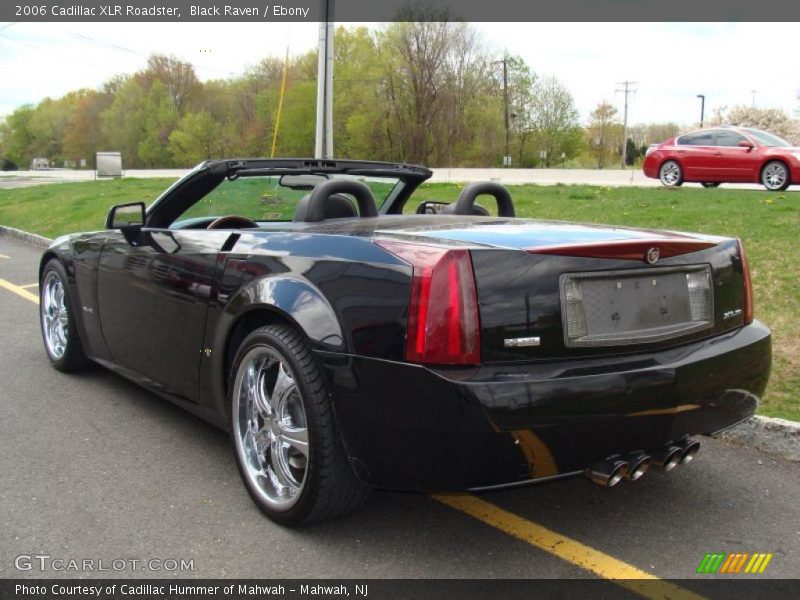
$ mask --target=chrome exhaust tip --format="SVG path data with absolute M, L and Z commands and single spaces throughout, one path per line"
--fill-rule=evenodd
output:
M 693 460 L 699 451 L 700 447 L 700 443 L 694 440 L 686 439 L 676 445 L 681 448 L 682 454 L 680 461 L 681 464 L 687 464 Z
M 651 462 L 650 456 L 643 454 L 637 454 L 628 457 L 627 461 L 629 466 L 627 473 L 625 475 L 625 479 L 629 481 L 637 481 L 647 472 L 650 466 Z
M 613 458 L 601 461 L 586 471 L 586 476 L 594 483 L 602 487 L 612 487 L 619 483 L 628 473 L 629 467 L 627 462 L 618 458 Z
M 672 445 L 663 448 L 653 453 L 651 457 L 653 462 L 666 472 L 673 470 L 681 461 L 683 454 L 682 448 Z

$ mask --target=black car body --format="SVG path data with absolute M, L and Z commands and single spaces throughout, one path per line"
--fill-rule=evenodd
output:
M 354 479 L 351 489 L 368 486 L 417 490 L 475 490 L 588 472 L 597 483 L 613 484 L 623 476 L 638 477 L 651 460 L 670 467 L 697 451 L 688 436 L 715 433 L 752 416 L 767 383 L 771 359 L 769 330 L 753 318 L 749 274 L 741 243 L 735 239 L 514 218 L 512 201 L 498 184 L 468 185 L 457 202 L 447 207 L 417 200 L 416 189 L 431 173 L 422 167 L 368 162 L 261 159 L 205 162 L 170 188 L 143 215 L 118 225 L 119 214 L 140 210 L 135 206 L 109 214 L 109 230 L 61 237 L 42 258 L 42 320 L 49 356 L 60 369 L 84 364 L 69 355 L 76 331 L 82 353 L 225 429 L 244 433 L 253 419 L 245 414 L 238 430 L 231 400 L 251 393 L 237 353 L 253 331 L 272 327 L 272 336 L 250 345 L 278 349 L 256 365 L 285 364 L 299 388 L 306 416 L 283 420 L 305 424 L 313 446 L 320 446 L 306 396 L 318 394 L 331 406 L 333 435 Z M 276 196 L 263 191 L 253 221 L 192 213 L 224 182 L 266 179 L 279 194 L 284 181 L 305 197 L 297 203 L 300 221 L 262 220 Z M 289 523 L 325 518 L 356 504 L 359 493 L 326 512 L 311 505 L 337 503 L 323 494 L 299 508 L 259 500 L 257 479 L 271 473 L 257 467 L 247 489 L 267 515 Z M 55 262 L 63 268 L 69 328 L 63 331 L 70 365 L 53 353 L 49 340 L 58 303 L 48 297 L 47 271 Z M 313 480 L 313 459 L 288 452 L 287 473 Z M 473 202 L 483 192 L 495 196 L 502 216 L 486 216 Z M 256 419 L 252 426 L 274 441 L 282 423 Z M 385 196 L 378 208 L 364 195 L 364 181 Z M 303 346 L 314 360 L 277 360 Z M 355 195 L 362 217 L 343 193 Z

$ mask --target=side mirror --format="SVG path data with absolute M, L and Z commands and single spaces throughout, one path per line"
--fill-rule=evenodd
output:
M 449 204 L 445 202 L 431 201 L 426 200 L 419 205 L 416 211 L 416 214 L 438 214 L 442 212 Z
M 114 206 L 109 210 L 106 221 L 106 229 L 114 229 L 127 230 L 140 228 L 144 225 L 145 219 L 145 206 L 143 202 L 136 202 L 134 203 L 122 204 Z
M 751 141 L 747 140 L 741 140 L 738 144 L 739 147 L 750 149 L 754 148 L 754 145 Z

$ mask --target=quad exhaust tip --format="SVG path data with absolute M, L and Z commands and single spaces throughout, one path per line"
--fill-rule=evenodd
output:
M 615 456 L 604 459 L 585 471 L 585 475 L 594 483 L 602 487 L 612 487 L 616 485 L 623 479 L 630 481 L 637 481 L 647 472 L 652 465 L 656 465 L 666 472 L 673 470 L 677 465 L 691 462 L 699 452 L 700 442 L 687 438 L 678 442 L 671 443 L 649 454 L 639 451 L 623 457 Z
M 623 478 L 627 476 L 629 469 L 629 464 L 624 460 L 617 458 L 610 458 L 596 464 L 585 472 L 587 477 L 594 483 L 602 487 L 612 487 L 619 483 Z
M 700 443 L 694 440 L 686 439 L 676 445 L 681 448 L 682 454 L 680 461 L 681 464 L 687 464 L 693 460 L 699 451 L 700 447 Z
M 643 454 L 633 455 L 627 459 L 629 466 L 627 473 L 625 475 L 625 479 L 629 481 L 637 481 L 647 472 L 650 466 L 651 462 L 650 456 Z
M 683 456 L 683 451 L 680 447 L 673 445 L 669 445 L 653 453 L 652 458 L 653 462 L 659 466 L 663 471 L 667 472 L 672 470 L 680 463 Z

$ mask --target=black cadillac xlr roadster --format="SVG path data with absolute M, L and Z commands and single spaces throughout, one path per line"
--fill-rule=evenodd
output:
M 517 218 L 509 191 L 493 182 L 466 185 L 452 204 L 425 200 L 422 184 L 432 173 L 419 166 L 342 160 L 252 159 L 206 161 L 165 191 L 146 211 L 143 202 L 116 206 L 108 213 L 106 230 L 60 237 L 43 255 L 40 268 L 41 322 L 46 352 L 55 368 L 70 372 L 98 362 L 230 432 L 236 461 L 246 488 L 259 508 L 278 523 L 299 524 L 330 518 L 357 507 L 370 487 L 416 490 L 480 490 L 583 473 L 602 486 L 640 478 L 652 464 L 668 470 L 692 459 L 700 446 L 691 436 L 715 433 L 751 416 L 767 383 L 771 359 L 769 330 L 754 318 L 749 270 L 740 241 L 728 238 Z

